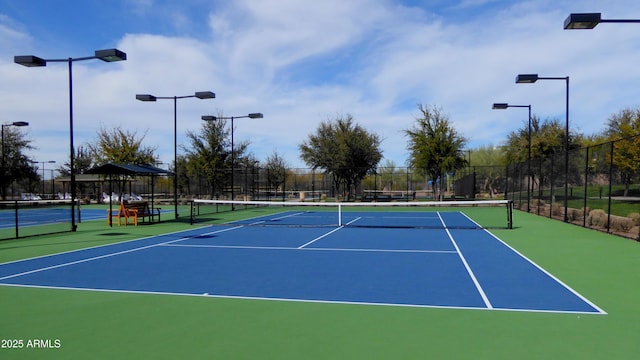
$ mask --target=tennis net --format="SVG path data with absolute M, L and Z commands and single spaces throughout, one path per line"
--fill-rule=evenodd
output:
M 198 222 L 208 222 L 214 224 L 234 224 L 248 226 L 283 226 L 302 227 L 335 226 L 395 228 L 447 228 L 470 229 L 496 228 L 511 229 L 513 225 L 512 214 L 513 207 L 511 200 L 451 201 L 364 203 L 352 202 L 279 202 L 257 201 L 203 200 L 193 200 L 191 204 L 191 224 Z
M 71 228 L 71 200 L 43 200 L 33 201 L 14 200 L 10 201 L 0 201 L 0 239 L 5 239 L 47 234 L 69 231 Z M 78 220 L 80 207 L 78 202 Z

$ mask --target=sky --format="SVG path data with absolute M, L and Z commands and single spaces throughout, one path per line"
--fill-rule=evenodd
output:
M 48 60 L 91 57 L 97 49 L 117 48 L 127 54 L 127 61 L 108 63 L 96 59 L 72 62 L 74 143 L 76 148 L 96 141 L 98 130 L 119 127 L 144 137 L 143 145 L 153 147 L 163 163 L 173 162 L 174 100 L 136 101 L 136 93 L 167 97 L 192 95 L 198 91 L 213 91 L 216 99 L 183 98 L 177 101 L 178 154 L 188 143 L 184 133 L 202 128 L 201 115 L 243 116 L 256 112 L 264 113 L 264 119 L 237 118 L 234 122 L 234 141 L 250 141 L 249 151 L 260 161 L 277 152 L 292 167 L 307 167 L 299 156 L 298 146 L 314 133 L 321 122 L 351 114 L 357 124 L 382 138 L 383 159 L 404 167 L 407 159 L 407 139 L 403 131 L 415 125 L 419 104 L 439 107 L 459 134 L 467 139 L 467 148 L 502 144 L 510 132 L 527 126 L 527 109 L 491 110 L 494 102 L 531 106 L 535 117 L 565 120 L 566 81 L 539 81 L 534 84 L 515 84 L 517 74 L 538 74 L 542 77 L 569 77 L 570 129 L 586 135 L 602 132 L 609 117 L 623 109 L 640 107 L 640 24 L 601 24 L 592 30 L 563 30 L 563 21 L 570 13 L 601 12 L 603 19 L 640 19 L 640 3 L 636 0 L 511 0 L 180 0 L 30 0 L 0 0 L 0 122 L 29 121 L 23 130 L 35 148 L 27 154 L 37 161 L 56 161 L 55 168 L 69 159 L 69 70 L 66 63 L 49 62 L 46 67 L 29 68 L 13 63 L 15 55 L 34 55 Z

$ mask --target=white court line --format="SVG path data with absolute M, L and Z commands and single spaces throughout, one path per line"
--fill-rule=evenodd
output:
M 338 227 L 312 240 L 298 247 L 298 249 L 302 249 L 311 244 L 329 235 L 342 229 L 344 227 Z
M 362 305 L 379 305 L 455 309 L 493 310 L 502 311 L 528 312 L 545 313 L 559 313 L 594 314 L 593 312 L 581 311 L 514 309 L 509 308 L 477 307 L 442 306 L 422 305 L 412 305 L 357 302 L 350 302 L 315 300 L 299 299 L 250 297 L 218 295 L 213 294 L 205 296 L 213 298 L 224 298 L 258 300 L 266 300 L 325 303 L 340 303 Z M 224 229 L 212 232 L 190 236 L 186 236 L 179 239 L 120 252 L 74 262 L 68 263 L 5 277 L 0 279 L 2 280 L 27 274 L 54 268 L 111 256 L 158 246 L 191 246 L 177 243 L 186 240 L 196 238 L 200 236 L 233 230 L 242 228 L 242 226 L 236 226 L 236 227 Z M 163 292 L 107 289 L 82 288 L 51 286 L 44 286 L 17 284 L 4 284 L 0 283 L 0 286 L 29 287 L 34 288 L 61 289 L 93 291 L 98 291 L 118 293 L 132 293 L 189 296 L 204 296 L 200 294 L 192 294 Z M 550 276 L 600 312 L 599 314 L 607 314 L 605 312 L 557 279 L 550 274 L 491 233 L 485 229 L 485 231 L 509 248 Z M 157 237 L 158 235 L 126 241 L 120 243 L 103 245 L 82 249 L 69 251 L 8 262 L 0 265 L 69 253 L 110 246 Z M 357 249 L 304 248 L 305 251 L 321 250 L 328 251 L 388 251 L 405 252 L 404 250 L 387 250 L 369 249 L 365 250 Z M 462 255 L 454 241 L 457 251 L 452 251 L 449 253 Z M 406 252 L 428 252 L 430 251 L 411 250 Z M 191 230 L 173 232 L 172 234 L 193 231 Z M 286 248 L 293 250 L 295 248 Z
M 443 220 L 438 211 L 438 216 L 448 236 L 456 250 L 462 262 L 473 282 L 476 288 L 483 300 L 488 309 L 493 309 L 493 305 L 492 305 L 483 289 L 464 256 L 460 250 L 457 244 Z
M 9 279 L 21 276 L 40 272 L 49 270 L 68 266 L 96 260 L 115 256 L 155 247 L 168 244 L 175 243 L 193 238 L 204 235 L 208 235 L 232 230 L 236 229 L 241 228 L 240 226 L 232 228 L 224 229 L 208 233 L 202 234 L 195 236 L 191 236 L 183 237 L 179 239 L 169 241 L 162 243 L 154 244 L 107 254 L 60 264 L 37 269 L 32 270 L 20 273 L 9 275 L 4 277 L 0 277 L 0 281 Z
M 378 252 L 401 253 L 432 253 L 453 254 L 457 254 L 457 252 L 453 250 L 430 250 L 408 249 L 405 250 L 401 249 L 378 249 L 356 248 L 313 248 L 291 247 L 261 246 L 233 245 L 210 245 L 188 244 L 173 244 L 165 243 L 158 246 L 173 247 L 198 248 L 223 248 L 238 249 L 261 250 L 294 250 L 317 251 L 332 251 L 339 252 L 343 251 L 348 252 Z
M 0 266 L 15 263 L 39 259 L 49 257 L 57 256 L 70 253 L 79 252 L 118 245 L 130 243 L 151 239 L 157 237 L 159 237 L 177 234 L 191 232 L 195 230 L 189 229 L 187 230 L 180 230 L 163 234 L 147 236 L 145 237 L 127 240 L 119 242 L 112 243 L 100 245 L 84 248 L 65 251 L 49 254 L 37 256 L 0 263 Z M 205 227 L 211 227 L 210 225 Z
M 473 219 L 469 218 L 466 214 L 462 213 L 462 215 L 466 217 L 484 231 L 503 245 L 512 251 L 523 259 L 528 262 L 555 281 L 579 298 L 591 306 L 595 309 L 601 314 L 607 314 L 607 312 L 602 309 L 576 291 L 559 279 L 550 273 L 542 267 L 530 259 L 489 231 L 483 228 L 477 223 Z
M 24 284 L 0 284 L 0 286 L 61 290 L 87 291 L 112 293 L 173 296 L 204 297 L 219 299 L 225 299 L 255 301 L 273 301 L 330 304 L 358 305 L 369 306 L 383 306 L 398 307 L 443 309 L 464 310 L 502 311 L 513 312 L 549 313 L 564 314 L 599 315 L 596 313 L 583 311 L 551 310 L 523 309 L 501 308 L 492 308 L 468 306 L 454 306 L 436 305 L 414 304 L 392 303 L 383 303 L 350 301 L 330 300 L 303 299 L 291 298 L 229 295 L 208 294 L 180 293 L 157 291 L 129 290 L 90 288 L 84 288 L 60 286 L 26 285 Z

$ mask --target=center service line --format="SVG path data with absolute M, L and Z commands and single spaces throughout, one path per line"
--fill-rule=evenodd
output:
M 493 306 L 489 300 L 487 296 L 469 265 L 450 232 L 439 213 L 438 211 L 438 216 L 447 234 L 455 248 L 462 262 L 484 302 L 486 307 L 489 309 L 493 309 Z

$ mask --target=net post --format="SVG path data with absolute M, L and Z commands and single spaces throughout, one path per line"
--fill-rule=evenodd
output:
M 19 237 L 19 225 L 18 214 L 19 216 L 18 207 L 18 201 L 16 200 L 14 200 L 14 208 L 15 214 L 14 218 L 15 220 L 15 238 L 18 239 Z
M 78 223 L 80 223 L 82 222 L 81 215 L 81 207 L 80 209 L 81 203 L 81 199 L 77 198 L 79 199 L 76 199 L 76 207 Z
M 342 204 L 340 203 L 338 203 L 338 226 L 342 226 Z
M 190 225 L 193 225 L 194 223 L 194 211 L 195 203 L 193 199 L 190 202 Z
M 512 200 L 508 200 L 507 205 L 507 215 L 508 229 L 513 229 L 513 202 Z

